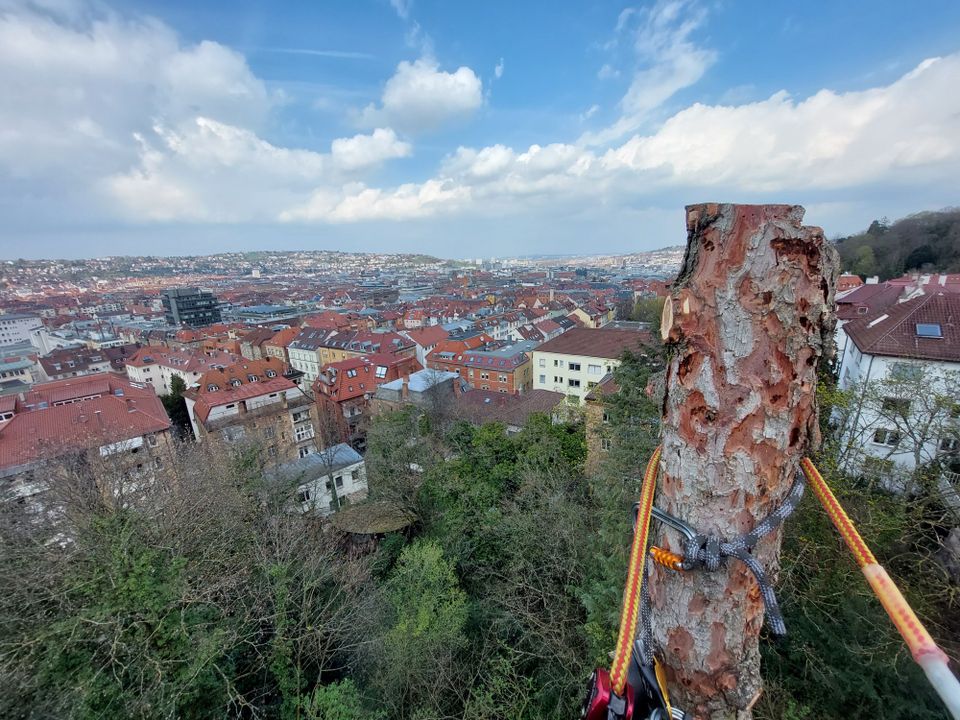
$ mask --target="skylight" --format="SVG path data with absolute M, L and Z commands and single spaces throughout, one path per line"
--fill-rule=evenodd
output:
M 916 333 L 918 337 L 931 338 L 943 338 L 941 326 L 939 323 L 918 323 L 916 326 Z

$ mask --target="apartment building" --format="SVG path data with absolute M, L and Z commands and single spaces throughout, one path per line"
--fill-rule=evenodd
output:
M 140 348 L 132 343 L 119 346 L 101 349 L 79 348 L 64 348 L 55 350 L 38 360 L 39 365 L 46 380 L 58 380 L 106 372 L 124 373 L 126 361 L 136 355 Z
M 533 350 L 533 388 L 564 393 L 572 404 L 581 405 L 589 392 L 609 373 L 619 366 L 622 355 L 625 351 L 642 352 L 644 343 L 651 339 L 648 334 L 632 330 L 573 328 Z
M 359 450 L 365 449 L 367 427 L 369 419 L 369 402 L 379 386 L 419 371 L 422 367 L 415 357 L 408 357 L 379 353 L 340 361 L 326 365 L 322 368 L 319 377 L 313 382 L 313 392 L 322 412 L 330 411 L 343 418 L 346 440 L 353 447 Z
M 143 347 L 126 360 L 125 369 L 128 377 L 133 381 L 150 385 L 157 395 L 170 394 L 172 377 L 180 377 L 188 388 L 198 382 L 201 376 L 208 371 L 227 367 L 236 363 L 239 359 L 234 355 L 221 352 L 204 353 L 199 351 L 185 350 L 174 350 L 162 346 Z
M 434 369 L 457 373 L 473 388 L 505 394 L 523 394 L 533 388 L 531 352 L 540 344 L 536 341 L 523 341 L 506 347 L 493 350 L 465 350 L 460 352 L 438 348 L 427 356 L 427 367 Z
M 86 464 L 105 461 L 132 477 L 144 477 L 164 466 L 170 446 L 170 423 L 162 404 L 151 388 L 112 373 L 103 373 L 33 385 L 26 393 L 0 397 L 0 478 L 6 491 L 21 499 L 41 495 L 51 474 L 67 468 L 66 457 L 86 458 Z
M 951 395 L 957 383 L 950 379 L 960 373 L 960 294 L 948 292 L 923 295 L 846 323 L 841 330 L 847 338 L 840 364 L 838 385 L 842 389 L 858 388 L 856 412 L 847 435 L 855 439 L 856 452 L 848 454 L 848 471 L 864 470 L 881 475 L 904 476 L 916 469 L 918 456 L 923 463 L 939 456 L 955 457 L 960 450 L 960 415 L 955 404 L 934 408 L 922 397 L 903 393 L 916 393 L 918 380 L 927 383 L 923 390 L 931 397 Z M 877 380 L 890 397 L 871 399 L 873 392 L 867 392 L 865 386 Z
M 304 378 L 310 383 L 317 379 L 323 366 L 332 363 L 351 358 L 376 353 L 394 354 L 403 357 L 416 357 L 416 347 L 412 341 L 394 332 L 350 331 L 339 331 L 310 328 L 304 328 L 287 347 L 291 367 L 304 373 Z
M 39 317 L 26 314 L 0 314 L 0 346 L 12 345 L 31 341 L 31 336 L 33 332 L 41 328 L 42 324 Z
M 205 372 L 195 386 L 184 393 L 193 432 L 198 441 L 217 438 L 230 444 L 245 441 L 261 443 L 267 459 L 279 463 L 289 462 L 317 451 L 318 412 L 314 400 L 283 374 L 285 366 L 274 358 L 244 362 Z

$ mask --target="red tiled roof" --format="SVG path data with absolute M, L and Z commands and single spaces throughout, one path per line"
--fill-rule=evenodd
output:
M 428 347 L 436 345 L 449 337 L 449 333 L 439 325 L 435 325 L 404 331 L 404 334 L 414 342 L 422 347 Z
M 160 346 L 150 346 L 142 348 L 134 355 L 127 359 L 126 364 L 141 367 L 157 364 L 187 372 L 203 372 L 216 365 L 228 366 L 237 362 L 237 358 L 231 354 L 217 351 L 207 354 L 184 350 L 173 350 L 169 348 Z
M 625 350 L 638 351 L 643 344 L 650 341 L 650 334 L 631 330 L 578 328 L 571 329 L 536 348 L 533 352 L 547 352 L 613 359 L 619 358 Z
M 43 459 L 52 459 L 66 452 L 127 440 L 147 434 L 166 430 L 171 426 L 161 402 L 151 389 L 107 373 L 36 385 L 17 405 L 17 411 L 13 418 L 0 425 L 0 468 L 15 467 Z M 86 401 L 77 398 L 92 397 Z M 67 404 L 53 403 L 72 401 Z
M 852 320 L 882 311 L 896 303 L 905 288 L 889 283 L 862 285 L 836 301 L 836 312 L 838 320 Z
M 867 354 L 960 363 L 960 295 L 952 293 L 936 293 L 921 296 L 888 308 L 882 313 L 875 313 L 848 323 L 842 327 L 861 352 Z M 939 324 L 942 334 L 940 338 L 917 336 L 917 324 Z

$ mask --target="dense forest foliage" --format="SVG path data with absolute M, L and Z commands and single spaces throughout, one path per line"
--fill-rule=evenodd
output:
M 130 504 L 105 503 L 94 483 L 111 469 L 76 466 L 51 476 L 49 496 L 56 511 L 30 514 L 24 507 L 4 505 L 0 527 L 0 716 L 12 718 L 268 718 L 315 720 L 564 719 L 576 717 L 586 678 L 594 667 L 607 664 L 614 643 L 631 533 L 630 514 L 644 464 L 657 442 L 659 410 L 645 392 L 652 370 L 648 360 L 629 356 L 617 372 L 620 389 L 606 407 L 612 448 L 598 472 L 586 473 L 584 423 L 534 416 L 523 431 L 510 437 L 499 424 L 473 427 L 441 411 L 380 416 L 371 429 L 367 457 L 371 502 L 395 504 L 416 519 L 406 530 L 383 537 L 374 551 L 359 550 L 329 524 L 290 510 L 292 488 L 267 481 L 256 447 L 182 446 L 159 482 Z M 779 644 L 763 638 L 766 692 L 754 712 L 760 718 L 933 720 L 945 716 L 811 494 L 787 524 L 779 592 L 790 635 Z M 887 563 L 931 628 L 954 654 L 959 647 L 944 619 L 958 614 L 957 588 L 933 559 L 940 514 L 929 498 L 890 498 L 834 470 L 829 443 L 820 462 L 882 562 Z M 822 394 L 825 403 L 839 402 L 827 383 Z
M 916 213 L 890 224 L 886 219 L 873 221 L 865 232 L 834 240 L 841 255 L 843 270 L 866 277 L 878 275 L 881 281 L 896 277 L 913 270 L 928 271 L 960 272 L 960 209 L 949 209 L 944 211 Z

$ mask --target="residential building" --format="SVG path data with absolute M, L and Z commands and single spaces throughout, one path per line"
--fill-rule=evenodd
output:
M 301 328 L 297 327 L 288 327 L 278 331 L 267 341 L 262 344 L 262 353 L 264 357 L 272 357 L 282 361 L 289 365 L 290 363 L 289 359 L 288 346 L 297 336 L 301 332 Z
M 88 465 L 96 460 L 117 465 L 133 479 L 148 475 L 166 462 L 170 441 L 170 423 L 162 404 L 150 388 L 112 373 L 102 373 L 35 385 L 27 392 L 14 396 L 0 397 L 0 477 L 4 480 L 5 490 L 20 498 L 36 496 L 43 491 L 43 482 L 66 467 L 65 457 L 83 457 Z M 42 475 L 34 473 L 46 462 Z
M 175 326 L 187 325 L 191 327 L 200 327 L 221 322 L 222 318 L 218 300 L 211 292 L 195 288 L 172 288 L 164 291 L 161 296 L 167 324 Z
M 348 359 L 324 365 L 313 385 L 314 396 L 320 406 L 320 413 L 330 411 L 342 416 L 347 435 L 344 439 L 359 451 L 365 449 L 367 428 L 369 417 L 369 402 L 378 386 L 412 374 L 422 369 L 416 358 L 378 353 Z
M 238 363 L 225 368 L 208 370 L 200 378 L 196 386 L 184 393 L 193 432 L 198 442 L 214 437 L 229 443 L 248 441 L 262 443 L 266 458 L 278 463 L 289 462 L 317 451 L 318 412 L 314 400 L 283 374 L 285 368 L 276 358 Z
M 58 380 L 105 372 L 124 373 L 127 360 L 136 355 L 140 347 L 131 343 L 119 346 L 101 349 L 79 348 L 63 348 L 55 350 L 38 360 L 44 380 Z
M 28 342 L 22 342 L 17 344 L 0 347 L 0 395 L 11 395 L 26 391 L 34 383 L 42 379 L 42 371 L 38 362 L 35 348 Z
M 523 341 L 503 348 L 487 350 L 475 349 L 460 352 L 438 348 L 427 356 L 427 364 L 429 368 L 457 373 L 475 389 L 492 391 L 505 394 L 520 394 L 531 390 L 533 385 L 530 352 L 540 344 L 536 341 Z
M 415 346 L 410 340 L 394 332 L 354 331 L 336 331 L 308 328 L 303 329 L 287 346 L 291 366 L 304 373 L 304 378 L 311 383 L 319 376 L 320 370 L 324 365 L 353 357 L 374 353 L 387 353 L 407 357 L 415 357 Z
M 425 369 L 405 377 L 380 385 L 377 389 L 371 401 L 371 411 L 375 414 L 401 409 L 410 405 L 423 409 L 430 409 L 435 405 L 446 402 L 449 397 L 451 403 L 455 402 L 455 397 L 461 393 L 465 384 L 456 373 L 429 369 Z
M 253 330 L 241 337 L 239 341 L 240 352 L 243 357 L 249 360 L 257 360 L 261 359 L 265 356 L 264 345 L 274 337 L 276 331 L 270 328 L 259 327 Z
M 612 447 L 614 440 L 610 431 L 608 413 L 606 407 L 606 398 L 619 391 L 619 387 L 614 378 L 613 372 L 604 376 L 588 393 L 585 398 L 584 411 L 585 438 L 587 446 L 586 470 L 590 473 L 595 473 L 604 458 Z
M 456 417 L 478 425 L 494 422 L 503 423 L 509 436 L 515 434 L 523 429 L 531 415 L 538 413 L 553 417 L 556 410 L 565 400 L 565 394 L 542 390 L 531 390 L 521 395 L 507 395 L 488 390 L 471 390 L 460 393 L 455 402 L 455 413 Z
M 644 344 L 650 341 L 649 334 L 632 330 L 573 328 L 533 350 L 533 388 L 565 393 L 572 404 L 581 405 L 589 391 L 617 367 L 624 352 L 643 353 Z
M 174 350 L 161 346 L 141 348 L 131 357 L 126 360 L 125 368 L 127 375 L 131 380 L 152 386 L 157 395 L 165 395 L 170 393 L 174 376 L 181 378 L 187 387 L 199 382 L 200 377 L 209 370 L 223 368 L 234 364 L 239 360 L 236 356 L 219 352 L 205 354 L 198 351 Z
M 442 327 L 438 325 L 418 326 L 413 329 L 399 332 L 401 335 L 409 339 L 415 346 L 416 357 L 418 361 L 422 366 L 426 366 L 426 357 L 431 352 L 443 341 L 449 338 L 449 333 Z
M 932 417 L 930 408 L 911 381 L 922 379 L 930 384 L 922 390 L 932 396 L 948 392 L 949 379 L 960 371 L 960 294 L 947 292 L 923 295 L 849 322 L 842 327 L 847 339 L 839 370 L 839 388 L 844 389 L 857 388 L 856 406 L 848 436 L 863 439 L 855 443 L 859 451 L 851 454 L 847 469 L 868 471 L 891 475 L 910 473 L 917 467 L 917 458 L 930 459 L 942 453 L 955 454 L 960 448 L 957 407 L 952 405 L 936 409 L 940 417 Z M 875 381 L 889 382 L 891 397 L 881 399 L 879 408 L 863 402 L 866 395 L 865 385 Z M 908 437 L 910 429 L 896 418 L 905 418 L 908 422 L 936 432 L 926 432 L 921 448 Z M 904 396 L 897 389 L 898 382 L 914 396 Z
M 0 346 L 12 345 L 31 341 L 32 333 L 41 328 L 42 324 L 39 317 L 27 314 L 0 314 Z
M 347 443 L 334 445 L 315 453 L 281 464 L 269 472 L 269 477 L 294 488 L 295 505 L 301 512 L 327 515 L 333 512 L 334 495 L 339 506 L 365 499 L 367 492 L 365 463 L 357 451 Z

